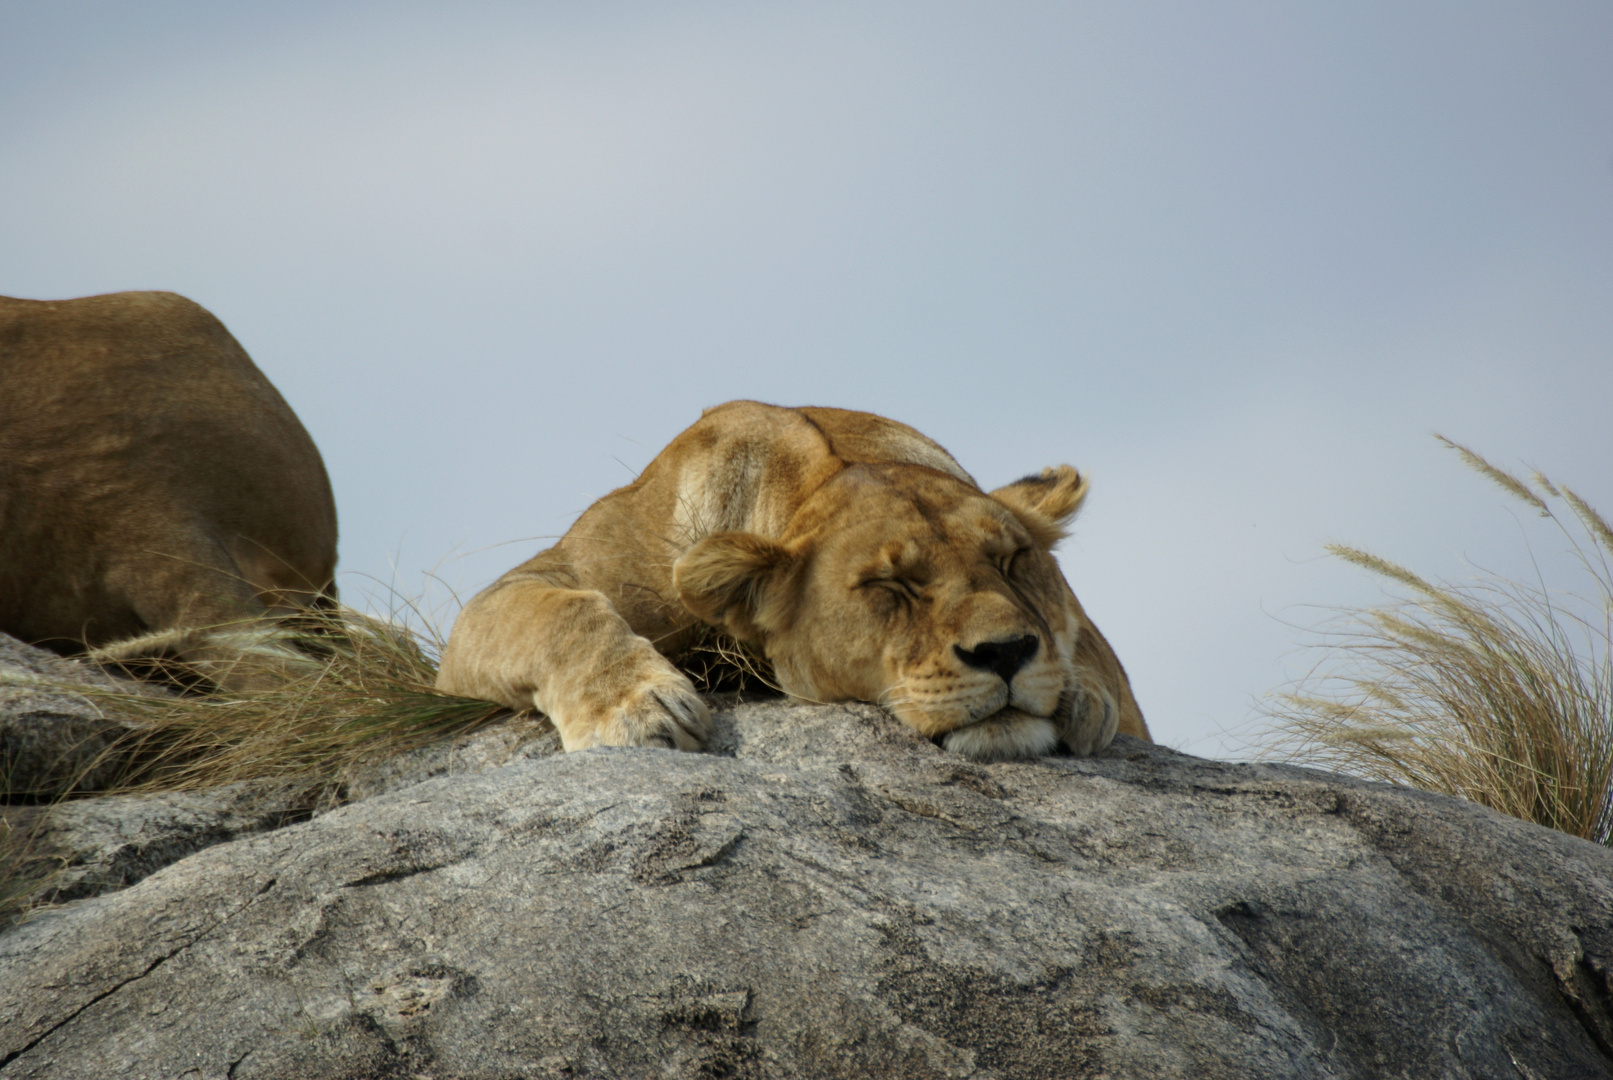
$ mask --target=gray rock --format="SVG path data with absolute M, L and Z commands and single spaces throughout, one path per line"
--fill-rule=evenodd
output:
M 516 757 L 558 752 L 558 736 L 545 720 L 519 717 L 356 769 L 335 791 L 311 791 L 304 785 L 281 783 L 238 784 L 216 790 L 155 795 L 94 795 L 117 779 L 127 762 L 118 741 L 139 724 L 120 712 L 119 694 L 166 695 L 173 692 L 160 685 L 115 677 L 100 668 L 33 647 L 0 633 L 0 780 L 6 780 L 0 813 L 0 862 L 13 861 L 9 886 L 18 893 L 0 904 L 0 921 L 11 911 L 87 897 L 130 886 L 154 871 L 207 846 L 307 819 L 316 808 L 365 798 L 439 776 L 462 775 L 504 765 Z M 58 799 L 69 788 L 80 797 Z
M 216 791 L 171 793 L 159 796 L 104 796 L 57 800 L 66 792 L 97 792 L 117 780 L 127 764 L 122 738 L 138 726 L 133 717 L 121 714 L 118 695 L 168 695 L 168 689 L 112 676 L 99 668 L 0 636 L 0 778 L 6 782 L 0 809 L 4 844 L 0 856 L 0 926 L 11 912 L 127 887 L 153 871 L 206 846 L 308 817 L 307 794 L 290 785 L 237 785 Z
M 129 721 L 110 708 L 105 697 L 92 691 L 141 692 L 134 683 L 116 679 L 95 668 L 22 643 L 0 633 L 0 782 L 11 797 L 51 798 L 71 787 L 82 792 L 98 790 L 114 778 L 124 763 L 113 752 L 115 742 L 130 729 Z
M 207 791 L 97 797 L 65 801 L 51 805 L 14 807 L 5 812 L 13 829 L 29 840 L 28 861 L 38 880 L 27 904 L 60 903 L 128 887 L 155 871 L 208 846 L 280 827 L 311 816 L 308 794 L 301 786 L 282 784 L 238 784 Z
M 528 714 L 509 718 L 466 734 L 359 767 L 344 779 L 339 794 L 340 802 L 355 802 L 415 785 L 430 779 L 469 775 L 560 752 L 562 748 L 558 732 L 545 718 Z
M 14 857 L 25 883 L 12 886 L 20 893 L 4 907 L 19 912 L 126 888 L 159 869 L 208 846 L 301 821 L 337 805 L 408 787 L 439 776 L 460 776 L 499 767 L 517 759 L 559 752 L 561 742 L 551 725 L 520 718 L 363 767 L 332 790 L 285 782 L 241 783 L 204 791 L 89 796 L 48 803 L 0 807 L 7 831 L 24 844 Z
M 980 765 L 946 754 L 872 707 L 808 707 L 763 702 L 721 712 L 711 755 L 644 749 L 504 757 L 505 765 L 410 783 L 285 828 L 203 849 L 125 889 L 43 913 L 0 937 L 0 1077 L 258 1077 L 1469 1077 L 1580 1078 L 1613 1075 L 1613 852 L 1460 802 L 1293 768 L 1206 762 L 1126 739 L 1100 757 Z

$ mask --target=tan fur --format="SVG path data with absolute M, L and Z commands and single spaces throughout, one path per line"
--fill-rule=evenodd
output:
M 711 409 L 660 453 L 635 483 L 611 493 L 587 510 L 556 546 L 514 569 L 472 599 L 460 615 L 442 659 L 439 689 L 548 713 L 569 750 L 604 744 L 702 747 L 709 730 L 709 710 L 676 663 L 699 636 L 702 623 L 722 629 L 766 655 L 786 692 L 808 701 L 872 700 L 952 750 L 979 759 L 1044 755 L 1061 742 L 1080 755 L 1106 747 L 1117 730 L 1149 738 L 1122 667 L 1067 585 L 1050 551 L 1087 494 L 1087 481 L 1069 466 L 1058 466 L 986 495 L 940 446 L 903 424 L 870 414 L 823 408 L 787 409 L 741 400 Z
M 333 600 L 337 516 L 320 454 L 292 411 L 219 321 L 192 301 L 168 293 L 122 293 L 57 302 L 0 298 L 0 631 L 69 652 L 167 631 L 171 651 L 223 685 L 245 685 L 257 678 L 231 646 L 188 631 L 251 621 Z

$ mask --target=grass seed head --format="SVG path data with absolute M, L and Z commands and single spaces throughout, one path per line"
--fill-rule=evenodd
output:
M 1297 691 L 1277 696 L 1267 709 L 1269 750 L 1291 760 L 1457 796 L 1598 842 L 1613 842 L 1613 581 L 1606 556 L 1613 554 L 1613 528 L 1581 498 L 1537 472 L 1533 488 L 1464 447 L 1441 437 L 1469 466 L 1551 519 L 1570 542 L 1586 575 L 1585 588 L 1569 597 L 1491 575 L 1467 584 L 1433 583 L 1386 559 L 1338 544 L 1329 548 L 1337 556 L 1409 590 L 1407 595 L 1378 607 L 1342 610 L 1324 634 L 1327 657 Z M 1569 505 L 1578 533 L 1553 511 L 1549 498 Z

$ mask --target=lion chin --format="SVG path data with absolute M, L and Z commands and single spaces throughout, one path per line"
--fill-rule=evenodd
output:
M 975 760 L 992 761 L 1037 757 L 1051 753 L 1060 742 L 1060 732 L 1052 720 L 1027 714 L 1012 708 L 1005 708 L 984 719 L 950 731 L 941 737 L 941 745 L 947 750 Z

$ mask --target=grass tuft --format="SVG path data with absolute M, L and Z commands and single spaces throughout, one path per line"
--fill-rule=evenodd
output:
M 148 682 L 129 683 L 127 689 L 21 673 L 28 684 L 69 694 L 128 724 L 130 729 L 79 770 L 79 782 L 67 781 L 51 793 L 53 798 L 203 789 L 241 782 L 297 780 L 316 786 L 336 782 L 353 767 L 475 729 L 510 711 L 497 704 L 445 694 L 434 687 L 441 642 L 436 634 L 343 607 L 266 623 L 221 628 L 205 637 L 228 643 L 280 675 L 258 689 L 209 693 L 207 675 L 168 655 L 102 659 L 103 665 L 186 689 L 179 693 L 150 693 Z M 187 631 L 174 641 L 187 644 L 203 632 Z M 23 801 L 38 801 L 39 793 L 20 792 Z
M 262 689 L 158 698 L 91 689 L 77 691 L 91 701 L 107 701 L 136 726 L 107 752 L 128 763 L 108 790 L 124 794 L 201 789 L 246 781 L 293 780 L 316 788 L 336 784 L 355 767 L 475 729 L 509 712 L 500 705 L 441 693 L 434 687 L 441 642 L 434 633 L 419 634 L 405 625 L 343 607 L 288 619 L 254 648 L 275 656 L 285 679 Z M 181 662 L 160 661 L 162 672 L 181 685 L 197 681 Z
M 1534 472 L 1532 485 L 1496 467 L 1469 449 L 1441 437 L 1470 466 L 1554 522 L 1576 555 L 1588 587 L 1568 595 L 1490 575 L 1466 584 L 1434 583 L 1375 555 L 1344 546 L 1329 546 L 1334 555 L 1405 588 L 1409 594 L 1380 607 L 1344 610 L 1325 633 L 1326 657 L 1293 692 L 1280 695 L 1266 711 L 1273 724 L 1266 741 L 1274 752 L 1289 760 L 1456 796 L 1603 844 L 1613 843 L 1613 545 L 1609 522 L 1570 489 Z M 1554 503 L 1570 507 L 1566 517 L 1553 510 Z

